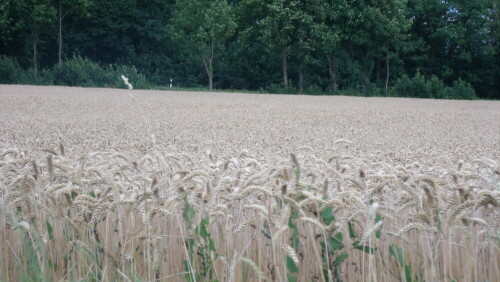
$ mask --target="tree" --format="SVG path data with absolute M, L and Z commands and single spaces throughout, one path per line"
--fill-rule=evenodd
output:
M 452 11 L 448 12 L 448 23 L 449 31 L 452 35 L 447 42 L 447 53 L 452 62 L 451 67 L 454 71 L 452 77 L 453 80 L 463 80 L 473 84 L 477 91 L 493 96 L 495 93 L 499 94 L 497 86 L 499 78 L 495 72 L 499 69 L 500 61 L 495 58 L 495 44 L 499 44 L 495 37 L 499 35 L 494 30 L 493 22 L 495 21 L 494 8 L 498 1 L 484 0 L 472 0 L 470 1 L 450 1 L 452 6 Z
M 10 6 L 10 1 L 2 1 L 4 2 L 0 2 L 0 38 L 2 43 L 1 45 L 7 44 L 9 40 L 10 36 L 10 31 L 11 21 L 9 12 Z M 0 46 L 0 47 L 4 47 L 5 46 Z
M 471 84 L 480 98 L 500 98 L 500 17 L 498 0 L 370 0 L 364 1 L 342 0 L 108 0 L 2 0 L 0 4 L 0 54 L 7 64 L 11 61 L 17 61 L 20 68 L 31 69 L 37 77 L 39 69 L 53 66 L 73 54 L 104 64 L 135 66 L 152 83 L 161 85 L 173 78 L 176 85 L 189 86 L 204 85 L 208 76 L 208 86 L 223 88 L 282 91 L 281 86 L 289 88 L 292 75 L 294 84 L 301 92 L 305 87 L 319 93 L 324 90 L 335 93 L 337 89 L 362 91 L 366 96 L 374 85 L 387 93 L 392 81 L 407 76 L 414 77 L 418 69 L 425 80 L 434 77 L 450 87 L 460 80 Z M 32 78 L 19 74 L 27 80 Z
M 104 1 L 94 1 L 87 9 L 88 14 L 84 17 L 66 17 L 65 47 L 68 51 L 65 53 L 74 53 L 102 63 L 130 63 L 131 59 L 136 55 L 134 43 L 140 42 L 141 38 L 136 36 L 135 30 L 137 26 L 145 25 L 145 23 L 137 20 L 138 14 L 144 11 L 139 10 L 136 4 L 137 0 L 108 0 Z
M 298 59 L 299 67 L 299 92 L 303 93 L 304 87 L 304 70 L 308 64 L 312 61 L 312 53 L 319 47 L 319 43 L 321 40 L 321 31 L 325 20 L 328 7 L 324 0 L 301 0 L 297 6 L 299 11 L 302 11 L 296 15 L 300 17 L 300 18 L 296 20 L 295 32 L 292 36 L 292 54 Z
M 56 11 L 52 6 L 50 0 L 19 0 L 11 2 L 13 5 L 14 29 L 21 34 L 23 39 L 27 40 L 32 49 L 32 59 L 35 79 L 38 77 L 38 44 L 40 43 L 41 37 L 47 34 L 51 25 L 55 19 Z
M 175 0 L 108 0 L 104 1 L 93 1 L 86 11 L 85 17 L 80 16 L 76 13 L 64 20 L 64 46 L 63 59 L 65 54 L 76 54 L 101 63 L 135 66 L 137 70 L 144 74 L 150 82 L 160 85 L 164 85 L 173 77 L 177 85 L 182 82 L 179 78 L 185 79 L 192 74 L 181 71 L 180 70 L 187 64 L 184 60 L 182 66 L 177 66 L 173 73 L 173 65 L 179 58 L 180 49 L 175 46 L 169 25 L 174 10 Z
M 294 42 L 294 37 L 296 33 L 297 26 L 306 21 L 304 12 L 299 8 L 300 1 L 296 0 L 272 0 L 266 7 L 266 13 L 263 19 L 256 23 L 256 28 L 258 28 L 261 33 L 265 43 L 272 48 L 277 46 L 281 51 L 282 68 L 283 78 L 283 87 L 288 89 L 288 58 L 290 45 Z
M 219 81 L 223 87 L 234 89 L 253 89 L 251 90 L 263 89 L 280 80 L 281 70 L 280 55 L 276 53 L 274 48 L 268 48 L 269 44 L 262 39 L 262 34 L 259 27 L 266 12 L 267 8 L 267 3 L 262 0 L 245 0 L 238 3 L 234 8 L 235 20 L 238 24 L 235 36 L 229 42 L 227 51 L 222 59 L 223 64 L 219 73 Z
M 379 21 L 378 40 L 381 45 L 381 52 L 385 53 L 386 71 L 386 78 L 384 88 L 385 93 L 387 96 L 390 73 L 390 61 L 391 53 L 397 52 L 400 46 L 399 42 L 400 42 L 406 38 L 406 34 L 410 27 L 411 21 L 405 18 L 404 12 L 407 4 L 407 0 L 395 0 L 383 2 L 378 8 L 378 17 Z
M 246 27 L 242 32 L 243 36 L 257 38 L 271 50 L 279 50 L 281 54 L 282 74 L 283 87 L 288 89 L 288 60 L 291 53 L 299 60 L 299 89 L 303 90 L 303 70 L 311 58 L 311 54 L 317 46 L 318 38 L 318 30 L 325 14 L 325 6 L 324 1 L 314 0 L 246 0 L 239 3 L 240 11 L 244 11 L 251 16 L 241 16 Z
M 497 99 L 500 99 L 500 79 L 498 79 L 500 76 L 500 4 L 497 3 L 493 5 L 492 13 L 493 15 L 493 23 L 491 23 L 490 29 L 494 35 L 493 38 L 494 38 L 493 43 L 494 49 L 493 47 L 494 57 L 495 67 L 493 70 L 494 76 L 492 76 L 496 78 L 493 83 L 493 87 L 490 89 L 496 89 L 490 92 L 492 92 L 489 97 Z
M 209 90 L 213 90 L 214 65 L 214 61 L 219 52 L 221 52 L 227 39 L 233 35 L 237 25 L 235 24 L 232 8 L 225 0 L 204 1 L 200 0 L 180 0 L 176 2 L 175 10 L 171 24 L 172 31 L 180 45 L 188 52 L 197 56 L 202 62 L 208 77 L 209 86 Z
M 325 2 L 327 6 L 325 9 L 326 13 L 323 23 L 320 25 L 318 30 L 320 39 L 318 49 L 322 56 L 326 57 L 328 64 L 328 71 L 331 87 L 333 94 L 336 94 L 338 86 L 337 79 L 337 53 L 340 52 L 342 42 L 347 36 L 346 32 L 347 24 L 352 21 L 353 14 L 348 11 L 350 11 L 348 2 L 345 0 L 332 0 Z
M 434 74 L 449 84 L 460 78 L 471 83 L 481 96 L 491 97 L 498 93 L 497 81 L 499 77 L 494 73 L 499 64 L 494 51 L 496 33 L 494 28 L 495 18 L 495 7 L 497 1 L 491 0 L 451 1 L 427 0 L 409 0 L 406 12 L 408 18 L 412 18 L 413 22 L 410 29 L 410 37 L 407 41 L 405 59 L 407 72 L 415 72 L 418 68 L 427 78 Z
M 58 64 L 62 63 L 63 39 L 63 22 L 66 16 L 73 14 L 81 14 L 85 12 L 91 3 L 89 0 L 55 0 L 57 8 L 58 14 Z
M 128 63 L 134 65 L 153 82 L 162 85 L 166 84 L 175 74 L 182 75 L 177 71 L 173 72 L 172 61 L 176 53 L 175 46 L 172 41 L 172 35 L 168 25 L 172 15 L 175 4 L 175 0 L 136 0 L 135 24 L 133 30 L 132 41 L 136 54 Z
M 352 4 L 350 8 L 356 16 L 351 19 L 349 30 L 350 40 L 361 67 L 363 86 L 363 94 L 367 94 L 374 65 L 374 60 L 381 52 L 385 53 L 386 67 L 387 71 L 386 82 L 386 91 L 387 89 L 389 74 L 389 54 L 390 50 L 398 41 L 409 26 L 408 25 L 403 13 L 406 5 L 406 0 L 390 0 L 388 1 L 381 1 L 357 2 Z

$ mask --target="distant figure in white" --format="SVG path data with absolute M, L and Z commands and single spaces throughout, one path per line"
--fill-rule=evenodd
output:
M 126 77 L 122 74 L 121 77 L 124 82 L 128 87 L 129 90 L 132 90 L 133 88 L 132 84 L 130 83 L 129 82 L 128 78 Z M 154 134 L 150 132 L 150 134 L 151 140 L 153 144 L 156 144 L 156 138 Z M 134 97 L 130 91 L 128 93 L 131 98 L 136 102 L 135 98 Z M 164 162 L 166 166 L 166 163 L 164 159 L 163 160 L 163 164 Z M 148 130 L 149 132 L 149 127 Z
M 126 77 L 122 74 L 121 77 L 124 82 L 128 87 L 129 90 L 132 90 L 133 88 L 132 84 L 130 84 L 128 78 Z
M 127 86 L 130 91 L 131 89 L 132 91 L 133 87 L 131 83 L 130 84 L 128 78 L 126 77 L 122 74 L 121 77 L 124 82 Z M 131 99 L 132 98 L 135 102 L 135 97 L 133 96 L 131 92 L 128 92 L 128 93 Z

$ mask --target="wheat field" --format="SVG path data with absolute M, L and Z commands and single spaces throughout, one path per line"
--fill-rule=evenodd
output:
M 5 281 L 500 281 L 500 101 L 457 101 L 379 98 L 270 95 L 20 86 L 0 85 L 0 280 Z

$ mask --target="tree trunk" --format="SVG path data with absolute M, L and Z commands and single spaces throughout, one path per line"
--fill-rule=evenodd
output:
M 213 69 L 211 69 L 208 75 L 209 79 L 209 90 L 212 91 L 213 89 Z M 210 64 L 211 66 L 211 63 Z
M 62 13 L 62 1 L 60 0 L 59 3 L 59 28 L 58 47 L 58 64 L 61 64 L 62 62 L 62 23 L 63 18 Z
M 213 89 L 213 72 L 212 59 L 208 58 L 204 58 L 203 61 L 208 78 L 209 85 L 208 87 L 211 92 Z
M 38 40 L 34 40 L 33 43 L 33 55 L 34 73 L 34 74 L 36 80 L 38 76 L 38 70 L 37 53 L 37 48 Z
M 288 69 L 287 64 L 288 50 L 288 46 L 284 46 L 282 47 L 282 51 L 283 77 L 283 86 L 284 88 L 288 88 Z
M 374 64 L 373 60 L 368 59 L 370 58 L 365 58 L 364 61 L 364 66 L 362 67 L 363 85 L 363 93 L 365 97 L 366 95 L 367 97 L 370 80 L 371 75 L 373 71 Z
M 212 41 L 211 44 L 210 54 L 202 54 L 202 60 L 205 67 L 206 72 L 208 77 L 209 83 L 209 90 L 212 91 L 213 89 L 213 67 L 214 51 L 215 47 L 214 46 L 214 41 Z
M 299 92 L 302 93 L 303 93 L 304 88 L 303 85 L 304 76 L 303 72 L 304 66 L 304 62 L 301 62 L 299 66 Z
M 336 56 L 334 55 L 327 57 L 329 64 L 329 72 L 332 85 L 332 90 L 333 94 L 336 94 L 337 92 L 338 84 L 337 86 L 336 75 Z
M 367 96 L 367 90 L 368 86 L 367 85 L 365 76 L 363 74 L 363 78 L 362 91 L 364 96 Z
M 386 73 L 385 90 L 385 94 L 387 97 L 388 89 L 388 85 L 390 72 L 389 63 L 389 51 L 387 51 L 386 56 Z
M 380 80 L 380 76 L 381 62 L 380 58 L 377 58 L 376 69 L 376 80 L 377 86 Z

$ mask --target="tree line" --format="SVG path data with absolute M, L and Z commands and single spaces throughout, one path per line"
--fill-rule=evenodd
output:
M 143 87 L 166 86 L 172 78 L 175 86 L 188 87 L 206 86 L 210 89 L 241 89 L 270 92 L 322 94 L 347 94 L 444 98 L 500 98 L 500 25 L 499 4 L 494 0 L 447 1 L 439 0 L 233 0 L 3 0 L 0 4 L 0 83 L 30 83 L 80 85 L 105 84 L 97 86 L 113 86 L 113 79 L 90 83 L 92 75 L 106 77 L 111 72 L 127 71 L 133 73 Z

